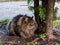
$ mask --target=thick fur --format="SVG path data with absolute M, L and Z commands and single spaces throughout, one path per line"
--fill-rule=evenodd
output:
M 17 15 L 17 16 L 13 18 L 11 22 L 9 24 L 8 29 L 10 33 L 10 35 L 14 35 L 23 37 L 24 38 L 28 38 L 34 35 L 34 33 L 37 28 L 37 24 L 35 20 L 33 20 L 33 18 L 26 15 L 22 16 L 24 15 Z

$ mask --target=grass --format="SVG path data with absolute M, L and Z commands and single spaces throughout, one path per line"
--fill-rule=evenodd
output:
M 7 24 L 9 21 L 9 19 L 3 19 L 5 20 L 0 20 L 0 24 Z
M 59 42 L 58 44 L 57 41 L 55 45 L 59 45 Z
M 56 20 L 52 22 L 55 23 L 53 24 L 60 25 L 60 20 Z

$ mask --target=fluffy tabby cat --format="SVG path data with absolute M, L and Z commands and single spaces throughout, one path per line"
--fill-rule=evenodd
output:
M 30 17 L 26 15 L 19 15 L 15 16 L 12 20 L 12 22 L 11 20 L 8 26 L 9 34 L 11 35 L 20 36 L 24 38 L 28 38 L 34 35 L 34 33 L 37 28 L 37 24 L 35 20 L 33 20 L 33 17 Z

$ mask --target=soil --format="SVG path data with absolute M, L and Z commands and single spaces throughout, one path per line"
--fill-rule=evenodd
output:
M 48 38 L 46 37 L 43 39 L 42 39 L 38 36 L 34 36 L 30 38 L 26 39 L 25 39 L 21 37 L 13 36 L 1 35 L 0 36 L 0 45 L 56 45 L 58 43 L 60 45 L 60 36 L 57 37 L 57 39 L 55 39 L 48 41 Z
M 48 41 L 48 37 L 43 38 L 45 39 L 40 38 L 40 36 L 39 35 L 35 35 L 32 37 L 25 39 L 21 37 L 14 36 L 10 36 L 2 34 L 0 34 L 0 45 L 60 45 L 60 34 L 59 36 L 60 32 L 58 31 L 54 31 L 54 35 L 58 38 L 56 39 L 55 39 Z

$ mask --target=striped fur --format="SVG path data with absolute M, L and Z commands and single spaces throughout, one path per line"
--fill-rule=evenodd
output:
M 26 15 L 17 15 L 17 16 L 13 18 L 11 22 L 9 24 L 8 29 L 10 33 L 10 35 L 20 36 L 26 38 L 28 38 L 34 35 L 35 30 L 37 29 L 37 25 L 36 21 L 33 20 L 33 18 Z

